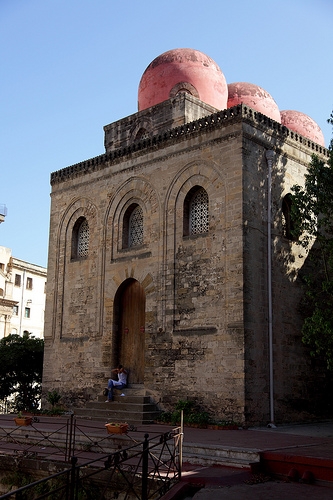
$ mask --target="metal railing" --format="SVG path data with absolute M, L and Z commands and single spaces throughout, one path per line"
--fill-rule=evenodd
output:
M 24 426 L 16 426 L 13 421 L 15 416 L 8 414 L 0 419 L 0 441 L 2 454 L 31 458 L 39 458 L 68 461 L 76 446 L 75 442 L 73 438 L 75 434 L 73 430 L 75 426 L 75 420 L 73 415 L 63 418 L 45 418 L 33 417 L 31 424 Z
M 81 462 L 88 460 L 92 453 L 102 455 L 114 452 L 121 446 L 131 443 L 136 444 L 142 437 L 143 431 L 138 432 L 136 427 L 129 425 L 127 433 L 122 435 L 116 442 L 111 438 L 116 435 L 107 433 L 104 424 L 77 418 L 72 412 L 60 417 L 36 416 L 32 417 L 28 425 L 14 425 L 15 415 L 10 414 L 0 415 L 0 445 L 1 453 L 21 457 L 63 461 L 69 462 L 74 454 Z M 150 434 L 160 435 L 160 433 L 150 429 Z
M 0 499 L 28 499 L 39 500 L 43 499 L 62 500 L 76 500 L 81 497 L 88 498 L 97 498 L 101 500 L 113 498 L 148 500 L 156 500 L 161 498 L 181 477 L 182 437 L 182 426 L 168 432 L 150 437 L 146 433 L 143 442 L 137 442 L 133 445 L 116 452 L 95 458 L 79 465 L 77 456 L 71 456 L 71 467 L 65 470 L 0 496 Z

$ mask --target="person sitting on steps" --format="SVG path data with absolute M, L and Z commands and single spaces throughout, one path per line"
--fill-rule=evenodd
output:
M 118 380 L 114 380 L 110 378 L 108 381 L 108 398 L 105 402 L 111 402 L 113 399 L 113 388 L 120 389 L 124 389 L 127 385 L 127 372 L 121 364 L 119 364 L 116 369 L 111 370 L 111 373 L 113 373 L 117 374 L 118 378 Z

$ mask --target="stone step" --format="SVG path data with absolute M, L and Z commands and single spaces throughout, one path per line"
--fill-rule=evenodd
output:
M 188 444 L 184 443 L 183 448 L 183 460 L 193 464 L 210 465 L 221 465 L 242 468 L 250 469 L 254 463 L 260 463 L 260 455 L 259 451 L 249 450 L 245 450 L 238 448 L 227 447 L 219 445 L 198 444 L 192 443 Z
M 131 384 L 126 387 L 126 388 L 119 390 L 115 388 L 114 389 L 114 394 L 116 394 L 125 393 L 126 395 L 137 396 L 146 396 L 147 394 L 146 390 L 143 384 Z M 107 386 L 107 381 L 105 384 L 105 389 Z
M 157 418 L 160 412 L 144 412 L 146 411 L 138 412 L 126 412 L 114 410 L 103 410 L 93 409 L 79 408 L 75 410 L 75 416 L 79 418 L 89 419 L 104 422 L 126 422 L 132 425 L 147 424 L 152 424 Z
M 160 413 L 156 405 L 145 392 L 141 385 L 138 387 L 131 387 L 124 390 L 125 396 L 121 396 L 122 392 L 114 391 L 114 400 L 111 402 L 105 402 L 105 396 L 99 395 L 96 401 L 87 402 L 85 408 L 72 408 L 77 417 L 106 422 L 114 421 L 117 422 L 126 422 L 132 425 L 147 424 L 153 423 L 158 417 Z
M 85 409 L 89 409 L 113 411 L 132 412 L 130 413 L 137 412 L 147 412 L 151 411 L 155 412 L 157 411 L 155 403 L 145 403 L 138 401 L 133 403 L 126 401 L 114 401 L 112 402 L 90 402 L 86 403 Z
M 133 395 L 126 394 L 123 396 L 115 394 L 114 395 L 114 402 L 120 403 L 120 404 L 124 402 L 128 403 L 139 404 L 151 404 L 151 399 L 149 396 L 145 396 Z M 102 395 L 103 396 L 98 396 L 98 397 L 97 401 L 95 401 L 87 403 L 87 405 L 101 403 L 105 403 L 107 397 Z

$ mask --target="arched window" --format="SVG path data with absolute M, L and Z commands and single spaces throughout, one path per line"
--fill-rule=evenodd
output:
M 282 210 L 283 222 L 282 220 L 283 228 L 283 236 L 292 241 L 297 239 L 294 233 L 292 232 L 295 230 L 293 218 L 292 220 L 292 213 L 291 209 L 292 205 L 292 197 L 290 193 L 289 193 L 283 198 L 282 205 Z
M 149 139 L 149 135 L 148 131 L 144 128 L 140 128 L 135 137 L 135 141 L 141 141 L 139 140 Z
M 183 233 L 184 236 L 208 233 L 209 228 L 209 202 L 208 195 L 205 189 L 199 186 L 196 186 L 190 190 L 184 201 Z
M 131 204 L 126 211 L 124 216 L 123 225 L 123 239 L 122 243 L 123 248 L 135 247 L 143 244 L 144 240 L 144 227 L 143 212 L 141 207 L 137 204 Z
M 187 82 L 178 82 L 171 90 L 169 96 L 171 98 L 176 97 L 178 94 L 185 93 L 189 94 L 196 97 L 196 98 L 200 98 L 199 94 L 197 90 L 191 83 Z
M 89 225 L 87 221 L 84 217 L 80 217 L 76 222 L 73 228 L 72 239 L 72 252 L 71 257 L 75 259 L 76 258 L 83 258 L 88 256 L 89 252 L 89 244 L 90 234 Z

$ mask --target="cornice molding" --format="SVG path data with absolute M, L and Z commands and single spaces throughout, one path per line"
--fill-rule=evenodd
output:
M 258 112 L 255 111 L 247 106 L 241 104 L 231 108 L 208 115 L 208 116 L 174 128 L 153 136 L 112 151 L 73 165 L 52 173 L 50 181 L 51 185 L 63 182 L 101 169 L 112 164 L 118 164 L 127 157 L 138 157 L 146 154 L 150 152 L 197 135 L 223 127 L 228 123 L 238 122 L 243 120 L 250 124 L 255 125 L 262 130 L 280 136 L 281 142 L 288 138 L 310 149 L 312 154 L 318 153 L 328 158 L 330 152 L 325 148 L 294 132 L 283 125 Z

